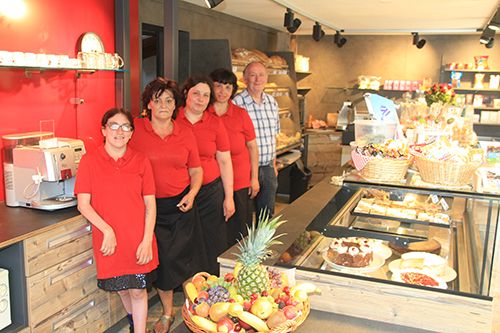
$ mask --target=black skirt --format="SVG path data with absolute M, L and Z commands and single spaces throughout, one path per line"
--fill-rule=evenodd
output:
M 240 240 L 247 235 L 247 226 L 251 226 L 253 215 L 253 202 L 248 194 L 249 188 L 244 188 L 237 191 L 235 191 L 233 196 L 236 210 L 234 215 L 230 219 L 227 224 L 227 232 L 228 248 L 236 244 L 238 240 Z
M 157 269 L 157 279 L 153 285 L 162 290 L 172 290 L 180 286 L 186 280 L 199 271 L 204 269 L 206 261 L 205 247 L 197 208 L 195 202 L 192 209 L 185 213 L 179 210 L 177 205 L 184 195 L 188 193 L 189 187 L 182 193 L 173 197 L 156 199 L 157 207 L 157 219 L 155 227 L 155 234 L 157 239 L 159 260 L 159 265 Z
M 215 275 L 219 275 L 219 265 L 216 258 L 227 249 L 227 238 L 226 223 L 224 217 L 223 207 L 224 195 L 222 181 L 218 178 L 212 182 L 202 186 L 196 198 L 197 205 L 206 246 L 206 251 L 208 259 L 206 271 Z
M 104 279 L 98 279 L 97 284 L 100 289 L 107 291 L 119 291 L 131 289 L 151 289 L 152 283 L 156 278 L 156 272 L 154 269 L 152 272 L 146 273 L 136 274 L 132 274 L 120 276 Z

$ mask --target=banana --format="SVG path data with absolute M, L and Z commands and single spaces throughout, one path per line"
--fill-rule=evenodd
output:
M 308 282 L 305 283 L 299 284 L 291 288 L 291 290 L 290 290 L 292 295 L 296 292 L 294 291 L 300 290 L 304 291 L 309 294 L 314 293 L 319 293 L 322 291 L 313 284 Z
M 200 316 L 194 315 L 192 316 L 191 317 L 192 321 L 198 326 L 203 329 L 212 332 L 217 332 L 217 325 L 213 322 L 210 320 Z
M 188 282 L 185 286 L 185 291 L 188 298 L 191 302 L 192 303 L 194 303 L 194 301 L 198 296 L 198 292 L 195 286 L 192 282 Z
M 263 320 L 249 312 L 245 311 L 241 311 L 243 312 L 238 313 L 238 318 L 254 328 L 255 329 L 260 332 L 264 332 L 269 331 L 269 329 L 267 325 Z

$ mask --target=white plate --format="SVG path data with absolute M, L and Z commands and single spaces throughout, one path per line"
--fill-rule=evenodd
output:
M 336 264 L 330 261 L 327 255 L 326 251 L 322 253 L 322 257 L 329 266 L 337 270 L 342 271 L 348 272 L 365 273 L 372 272 L 377 270 L 384 265 L 385 259 L 376 253 L 373 253 L 373 260 L 368 266 L 364 267 L 349 267 Z
M 408 273 L 417 273 L 426 275 L 431 278 L 435 280 L 438 284 L 439 285 L 434 287 L 432 286 L 426 286 L 432 288 L 447 289 L 447 285 L 445 281 L 441 278 L 437 276 L 436 275 L 423 270 L 415 269 L 403 269 L 395 272 L 393 272 L 391 280 L 399 282 L 406 283 L 401 278 L 401 274 Z
M 377 255 L 381 256 L 384 260 L 390 258 L 392 254 L 392 250 L 387 245 L 380 243 L 373 245 L 373 250 Z
M 457 275 L 456 271 L 452 268 L 446 264 L 444 273 L 440 275 L 436 275 L 444 281 L 447 282 L 453 281 L 457 276 Z M 398 259 L 391 261 L 388 265 L 389 270 L 394 273 L 395 273 L 401 270 L 400 266 L 401 262 L 401 259 Z M 426 270 L 422 270 L 426 272 L 428 271 Z

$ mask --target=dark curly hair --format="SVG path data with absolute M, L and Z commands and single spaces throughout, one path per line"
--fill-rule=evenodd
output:
M 181 98 L 176 81 L 167 79 L 162 77 L 157 77 L 146 85 L 142 94 L 142 103 L 143 109 L 146 113 L 147 117 L 151 120 L 151 111 L 148 107 L 149 102 L 154 99 L 159 97 L 163 92 L 167 91 L 171 92 L 175 101 L 175 109 L 172 118 L 176 119 L 175 118 L 177 113 L 177 108 L 180 104 Z
M 232 91 L 230 99 L 231 98 L 232 99 L 238 90 L 237 79 L 236 75 L 231 71 L 225 68 L 220 68 L 215 70 L 210 73 L 210 78 L 214 81 L 212 82 L 217 82 L 223 84 L 231 84 L 233 88 Z
M 187 97 L 189 90 L 195 86 L 200 83 L 203 83 L 208 85 L 210 89 L 210 96 L 209 105 L 213 104 L 215 100 L 213 85 L 212 81 L 209 77 L 205 76 L 190 76 L 184 83 L 181 92 L 183 98 L 182 105 L 185 106 L 186 104 Z

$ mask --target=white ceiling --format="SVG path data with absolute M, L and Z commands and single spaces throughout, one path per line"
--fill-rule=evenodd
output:
M 295 11 L 295 17 L 302 19 L 302 24 L 295 34 L 311 34 L 315 20 L 321 23 L 325 32 L 330 35 L 336 30 L 344 30 L 346 34 L 399 34 L 412 32 L 445 34 L 450 33 L 472 33 L 485 27 L 500 5 L 500 0 L 223 0 L 214 10 L 286 32 L 283 26 L 284 16 L 287 7 Z M 205 0 L 183 0 L 191 3 L 205 7 Z

